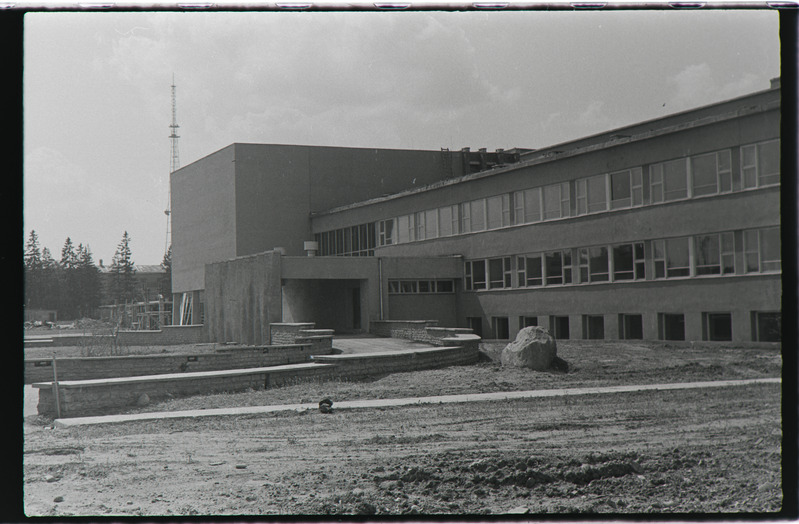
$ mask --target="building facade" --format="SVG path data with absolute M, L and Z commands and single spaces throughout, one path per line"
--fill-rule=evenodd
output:
M 276 146 L 234 145 L 175 173 L 172 178 L 173 212 L 173 289 L 176 299 L 209 306 L 205 318 L 212 340 L 259 340 L 267 321 L 309 321 L 341 331 L 367 331 L 369 321 L 435 319 L 448 326 L 469 327 L 485 338 L 508 339 L 525 326 L 542 325 L 560 339 L 625 339 L 772 342 L 780 340 L 781 312 L 780 173 L 780 87 L 777 79 L 769 90 L 538 150 L 496 151 L 490 161 L 480 161 L 479 152 L 417 152 Z M 319 161 L 316 153 L 347 157 L 349 164 Z M 385 160 L 377 165 L 358 157 L 364 150 Z M 269 251 L 263 260 L 249 256 Z

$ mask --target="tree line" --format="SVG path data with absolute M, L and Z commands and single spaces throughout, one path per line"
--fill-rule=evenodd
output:
M 58 311 L 59 318 L 72 319 L 93 316 L 103 302 L 121 304 L 145 299 L 138 284 L 130 246 L 131 236 L 125 231 L 112 259 L 108 289 L 104 290 L 100 268 L 95 264 L 90 246 L 81 244 L 75 246 L 71 238 L 67 237 L 61 250 L 60 259 L 56 261 L 47 247 L 41 247 L 35 230 L 31 230 L 26 242 L 24 254 L 25 296 L 25 307 L 29 309 L 50 309 Z M 159 287 L 168 295 L 171 291 L 171 245 L 162 262 L 166 274 Z

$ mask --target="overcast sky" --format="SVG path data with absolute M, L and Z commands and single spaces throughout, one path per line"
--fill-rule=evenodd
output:
M 25 18 L 24 65 L 24 236 L 33 228 L 57 260 L 66 237 L 90 247 L 96 260 L 109 263 L 125 229 L 131 234 L 133 259 L 138 264 L 159 264 L 164 254 L 170 159 L 171 85 L 175 76 L 182 167 L 234 142 L 297 144 L 387 148 L 538 148 L 768 88 L 770 79 L 780 75 L 778 14 L 766 11 L 630 11 L 626 12 L 574 12 L 241 13 L 28 13 Z

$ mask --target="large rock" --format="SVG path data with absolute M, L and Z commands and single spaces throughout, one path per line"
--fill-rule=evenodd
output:
M 548 370 L 556 356 L 556 341 L 543 327 L 534 326 L 522 329 L 518 334 L 515 340 L 504 348 L 501 355 L 501 365 L 506 366 L 525 367 L 540 371 Z

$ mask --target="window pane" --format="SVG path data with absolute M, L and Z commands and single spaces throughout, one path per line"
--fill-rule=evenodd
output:
M 778 141 L 774 141 L 763 144 L 760 144 L 758 148 L 758 171 L 759 185 L 763 185 L 776 184 L 780 182 L 780 150 Z
M 540 255 L 526 258 L 527 278 L 527 286 L 539 286 L 543 284 L 542 271 L 542 260 Z
M 560 201 L 561 197 L 560 185 L 556 185 L 545 186 L 543 190 L 544 202 L 544 219 L 546 220 L 561 217 Z
M 452 235 L 452 217 L 451 208 L 448 206 L 439 209 L 439 236 L 443 237 Z
M 485 261 L 479 260 L 481 261 L 475 261 L 472 263 L 473 271 L 473 275 L 474 289 L 486 289 L 485 270 Z
M 663 164 L 664 188 L 664 200 L 668 201 L 687 197 L 687 180 L 686 163 L 682 158 L 678 160 L 669 162 Z
M 606 247 L 595 247 L 589 249 L 590 261 L 589 259 L 590 278 L 590 282 L 608 281 L 609 279 L 608 251 Z
M 540 196 L 541 192 L 539 187 L 532 189 L 524 190 L 524 222 L 526 223 L 537 222 L 541 220 L 541 205 Z
M 650 167 L 650 199 L 652 203 L 663 202 L 663 167 L 661 163 Z
M 607 210 L 605 176 L 603 175 L 587 178 L 587 191 L 588 211 L 589 213 Z
M 406 215 L 398 217 L 398 242 L 401 243 L 409 242 L 410 239 L 409 234 L 409 216 Z
M 471 222 L 472 231 L 481 231 L 485 229 L 485 215 L 484 208 L 485 200 L 481 199 L 470 202 Z
M 667 277 L 690 276 L 689 255 L 689 249 L 688 238 L 681 238 L 679 239 L 670 239 L 666 240 L 666 261 Z
M 419 293 L 426 293 L 431 292 L 430 285 L 429 281 L 419 281 L 418 284 L 418 289 Z
M 490 259 L 489 262 L 489 284 L 490 288 L 502 288 L 504 280 L 503 277 L 503 259 Z
M 437 209 L 425 211 L 425 238 L 438 238 L 438 220 Z
M 487 199 L 488 229 L 493 229 L 502 227 L 503 223 L 503 219 L 502 196 L 495 196 Z
M 695 239 L 695 255 L 696 275 L 720 274 L 720 263 L 719 240 L 717 235 L 709 235 L 707 236 L 697 236 Z
M 561 252 L 554 252 L 545 254 L 546 262 L 546 285 L 557 284 L 562 284 L 562 261 Z
M 761 271 L 773 271 L 781 269 L 781 262 L 780 243 L 779 228 L 771 228 L 760 231 L 760 253 Z
M 611 208 L 617 208 L 626 207 L 630 206 L 631 195 L 630 174 L 627 170 L 623 172 L 610 174 L 611 180 Z
M 635 278 L 634 277 L 633 246 L 629 244 L 618 246 L 614 246 L 613 249 L 614 275 L 614 280 L 626 280 Z
M 449 280 L 438 280 L 437 283 L 437 292 L 442 293 L 449 293 L 454 292 L 453 281 Z
M 699 196 L 718 193 L 717 181 L 716 162 L 716 154 L 711 154 L 695 157 L 691 159 L 691 164 L 693 180 L 693 196 Z

